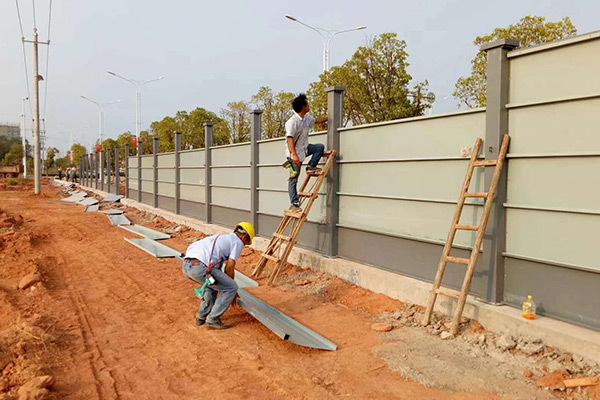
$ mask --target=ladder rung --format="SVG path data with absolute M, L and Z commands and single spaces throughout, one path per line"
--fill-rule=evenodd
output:
M 444 287 L 440 287 L 434 290 L 436 293 L 445 295 L 450 297 L 459 298 L 462 292 Z
M 466 258 L 456 257 L 451 256 L 447 256 L 446 259 L 447 262 L 457 264 L 462 264 L 467 265 L 470 263 L 470 259 Z
M 316 198 L 316 194 L 312 193 L 301 192 L 297 194 L 299 195 L 297 196 L 302 197 L 310 197 L 315 196 Z
M 265 254 L 263 252 L 262 257 L 263 257 L 267 259 L 272 261 L 279 262 L 279 258 L 275 257 L 271 255 Z
M 314 176 L 314 177 L 323 175 L 323 171 L 316 172 L 312 171 L 307 171 L 307 176 L 311 177 Z
M 457 230 L 458 230 L 477 231 L 479 228 L 479 226 L 469 225 L 457 225 L 455 226 Z
M 325 151 L 323 154 L 323 157 L 329 157 L 332 153 L 332 152 L 330 149 L 329 151 Z
M 274 237 L 281 239 L 285 241 L 289 241 L 290 239 L 290 237 L 277 233 L 274 233 L 273 236 Z
M 284 211 L 284 215 L 293 218 L 302 218 L 303 214 L 303 212 L 302 211 L 298 211 L 294 212 L 289 210 L 285 210 L 287 211 Z
M 475 192 L 473 193 L 465 193 L 465 197 L 468 198 L 487 198 L 488 194 L 488 192 Z
M 497 164 L 497 160 L 487 160 L 483 161 L 476 161 L 472 164 L 476 167 L 481 167 L 496 166 Z

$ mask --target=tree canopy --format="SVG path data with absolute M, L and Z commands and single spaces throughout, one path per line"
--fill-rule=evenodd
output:
M 367 46 L 360 46 L 350 59 L 343 64 L 321 74 L 318 81 L 311 84 L 308 93 L 314 112 L 316 116 L 325 116 L 327 107 L 326 88 L 332 86 L 342 86 L 346 88 L 344 108 L 344 124 L 350 121 L 354 125 L 411 117 L 421 115 L 430 107 L 435 99 L 434 94 L 428 91 L 428 81 L 418 82 L 411 87 L 412 77 L 407 71 L 408 63 L 408 54 L 406 50 L 406 42 L 398 38 L 396 33 L 384 33 L 374 38 Z
M 273 138 L 283 136 L 285 132 L 285 123 L 292 113 L 291 103 L 295 95 L 291 92 L 281 91 L 275 94 L 271 88 L 267 86 L 262 86 L 255 95 L 251 97 L 251 102 L 255 108 L 263 111 L 262 116 L 262 131 L 263 139 Z
M 72 164 L 77 167 L 79 167 L 81 157 L 85 156 L 87 153 L 86 147 L 78 143 L 74 143 L 71 147 L 70 149 L 70 153 L 72 158 Z
M 496 28 L 492 33 L 474 38 L 474 44 L 479 48 L 484 44 L 500 39 L 515 39 L 519 41 L 521 47 L 528 47 L 558 40 L 574 35 L 577 31 L 570 19 L 566 17 L 556 22 L 547 22 L 545 17 L 525 16 L 520 21 L 505 28 Z M 455 90 L 453 94 L 461 103 L 471 108 L 486 106 L 486 69 L 487 61 L 485 52 L 479 51 L 471 62 L 472 70 L 470 76 L 459 78 L 455 85 Z

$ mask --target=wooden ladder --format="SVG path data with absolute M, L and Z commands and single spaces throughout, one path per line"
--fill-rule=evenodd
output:
M 253 277 L 259 277 L 265 267 L 269 261 L 273 261 L 275 265 L 269 278 L 268 284 L 272 285 L 281 270 L 285 264 L 294 246 L 311 209 L 313 204 L 318 197 L 320 189 L 335 160 L 336 154 L 336 150 L 331 150 L 324 153 L 323 157 L 328 158 L 320 173 L 307 172 L 307 176 L 302 184 L 298 193 L 301 210 L 295 212 L 288 210 L 284 210 L 284 216 L 265 251 L 262 255 L 252 274 Z
M 429 297 L 426 311 L 422 323 L 425 326 L 429 324 L 438 294 L 442 294 L 458 299 L 450 330 L 453 336 L 457 334 L 463 311 L 470 288 L 473 275 L 478 259 L 492 206 L 496 196 L 498 183 L 500 179 L 508 148 L 510 139 L 509 135 L 505 133 L 497 160 L 478 160 L 477 158 L 483 143 L 482 139 L 478 138 L 474 145 L 463 185 L 446 242 L 438 266 L 436 277 Z M 458 230 L 478 232 L 469 258 L 452 257 L 450 254 L 455 236 Z M 484 208 L 479 225 L 462 225 L 460 221 L 463 208 L 465 204 L 465 199 L 476 198 L 485 199 Z M 447 288 L 441 286 L 445 270 L 448 263 L 466 265 L 466 271 L 462 286 L 460 291 Z M 475 167 L 495 167 L 490 187 L 488 192 L 468 192 Z

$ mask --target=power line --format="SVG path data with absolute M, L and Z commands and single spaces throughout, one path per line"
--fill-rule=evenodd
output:
M 27 60 L 25 48 L 25 37 L 24 33 L 23 28 L 19 4 L 18 0 L 15 0 L 16 7 L 21 35 L 21 40 L 24 66 L 25 80 L 27 94 L 30 111 L 30 115 L 33 115 L 33 108 L 31 103 L 31 99 L 29 83 L 29 77 L 27 65 Z
M 50 45 L 51 18 L 52 12 L 51 14 L 52 8 L 52 0 L 50 0 L 49 4 L 48 25 L 47 42 L 48 44 L 46 50 L 46 56 L 45 75 L 44 90 L 43 113 L 42 113 L 45 119 L 46 113 L 47 96 L 48 88 L 48 76 Z

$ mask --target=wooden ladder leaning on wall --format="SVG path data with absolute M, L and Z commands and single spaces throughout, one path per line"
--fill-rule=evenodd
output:
M 298 195 L 300 199 L 300 211 L 294 212 L 288 210 L 284 211 L 284 216 L 272 238 L 266 250 L 262 254 L 260 259 L 252 274 L 253 277 L 259 277 L 269 261 L 273 261 L 275 265 L 270 275 L 268 284 L 272 285 L 286 262 L 294 246 L 311 209 L 313 204 L 319 195 L 319 191 L 335 160 L 336 156 L 336 150 L 331 150 L 324 153 L 323 157 L 327 159 L 321 171 L 316 173 L 307 171 L 307 175 L 300 188 Z M 312 182 L 311 186 L 308 185 Z
M 471 156 L 470 161 L 445 246 L 442 253 L 434 283 L 428 301 L 427 308 L 422 323 L 425 326 L 429 324 L 438 294 L 442 294 L 458 299 L 450 330 L 451 335 L 457 335 L 463 311 L 470 288 L 473 275 L 478 259 L 492 206 L 496 196 L 498 183 L 500 179 L 507 153 L 510 139 L 509 135 L 505 134 L 502 142 L 497 160 L 477 160 L 483 141 L 480 137 L 476 141 Z M 450 254 L 455 236 L 458 230 L 477 232 L 475 242 L 472 248 L 470 258 L 463 258 L 451 256 Z M 479 225 L 462 225 L 460 221 L 465 202 L 469 198 L 476 198 L 485 199 L 484 207 Z M 495 167 L 494 173 L 488 192 L 480 192 L 470 193 L 469 188 L 475 167 Z M 441 286 L 445 270 L 448 263 L 466 265 L 466 272 L 460 291 L 447 288 Z

